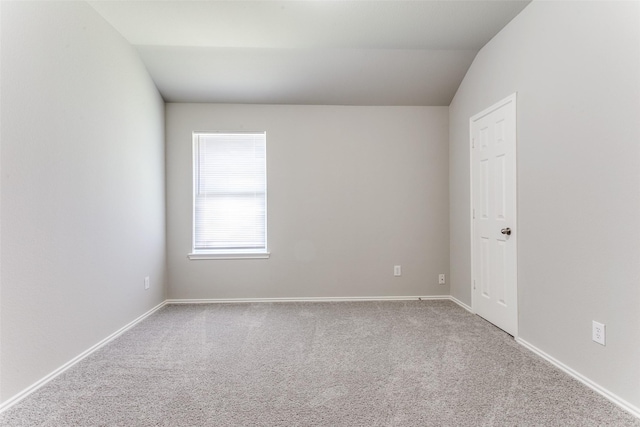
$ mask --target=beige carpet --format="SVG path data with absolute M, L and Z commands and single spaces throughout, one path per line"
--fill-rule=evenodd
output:
M 640 426 L 640 421 L 625 412 L 522 347 L 505 333 L 448 301 L 389 302 L 271 303 L 167 306 L 0 416 L 0 426 L 511 426 Z

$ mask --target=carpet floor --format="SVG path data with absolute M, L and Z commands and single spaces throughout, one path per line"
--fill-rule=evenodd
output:
M 521 346 L 500 330 L 449 301 L 387 301 L 383 302 L 311 302 L 192 305 L 172 305 L 163 308 L 0 415 L 1 426 L 407 426 L 640 426 L 640 421 Z

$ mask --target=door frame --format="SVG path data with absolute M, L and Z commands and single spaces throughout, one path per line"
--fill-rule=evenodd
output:
M 471 297 L 471 308 L 473 313 L 477 314 L 477 305 L 474 287 L 476 278 L 474 244 L 475 235 L 474 222 L 474 170 L 473 163 L 474 159 L 473 152 L 473 123 L 496 110 L 510 103 L 513 105 L 514 133 L 515 134 L 513 151 L 514 155 L 514 174 L 516 181 L 514 186 L 515 190 L 515 217 L 513 221 L 513 228 L 519 233 L 518 222 L 518 209 L 517 158 L 517 92 L 514 93 L 478 113 L 473 115 L 469 120 L 469 141 L 470 203 L 469 215 L 470 227 L 470 241 L 471 281 L 470 285 Z M 515 246 L 515 284 L 516 322 L 514 334 L 514 338 L 518 338 L 519 328 L 519 311 L 518 288 L 518 243 L 519 239 L 516 239 Z

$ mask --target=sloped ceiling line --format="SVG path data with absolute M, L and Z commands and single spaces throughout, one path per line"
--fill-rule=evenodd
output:
M 489 1 L 480 0 L 468 1 L 120 1 L 89 1 L 90 5 L 136 48 L 165 100 L 171 102 L 255 103 L 279 104 L 372 105 L 448 105 L 477 52 L 485 44 L 528 4 L 529 0 Z

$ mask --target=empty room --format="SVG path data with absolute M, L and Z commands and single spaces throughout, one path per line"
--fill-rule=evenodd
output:
M 0 1 L 0 426 L 640 426 L 640 1 L 451 0 L 431 1 Z

